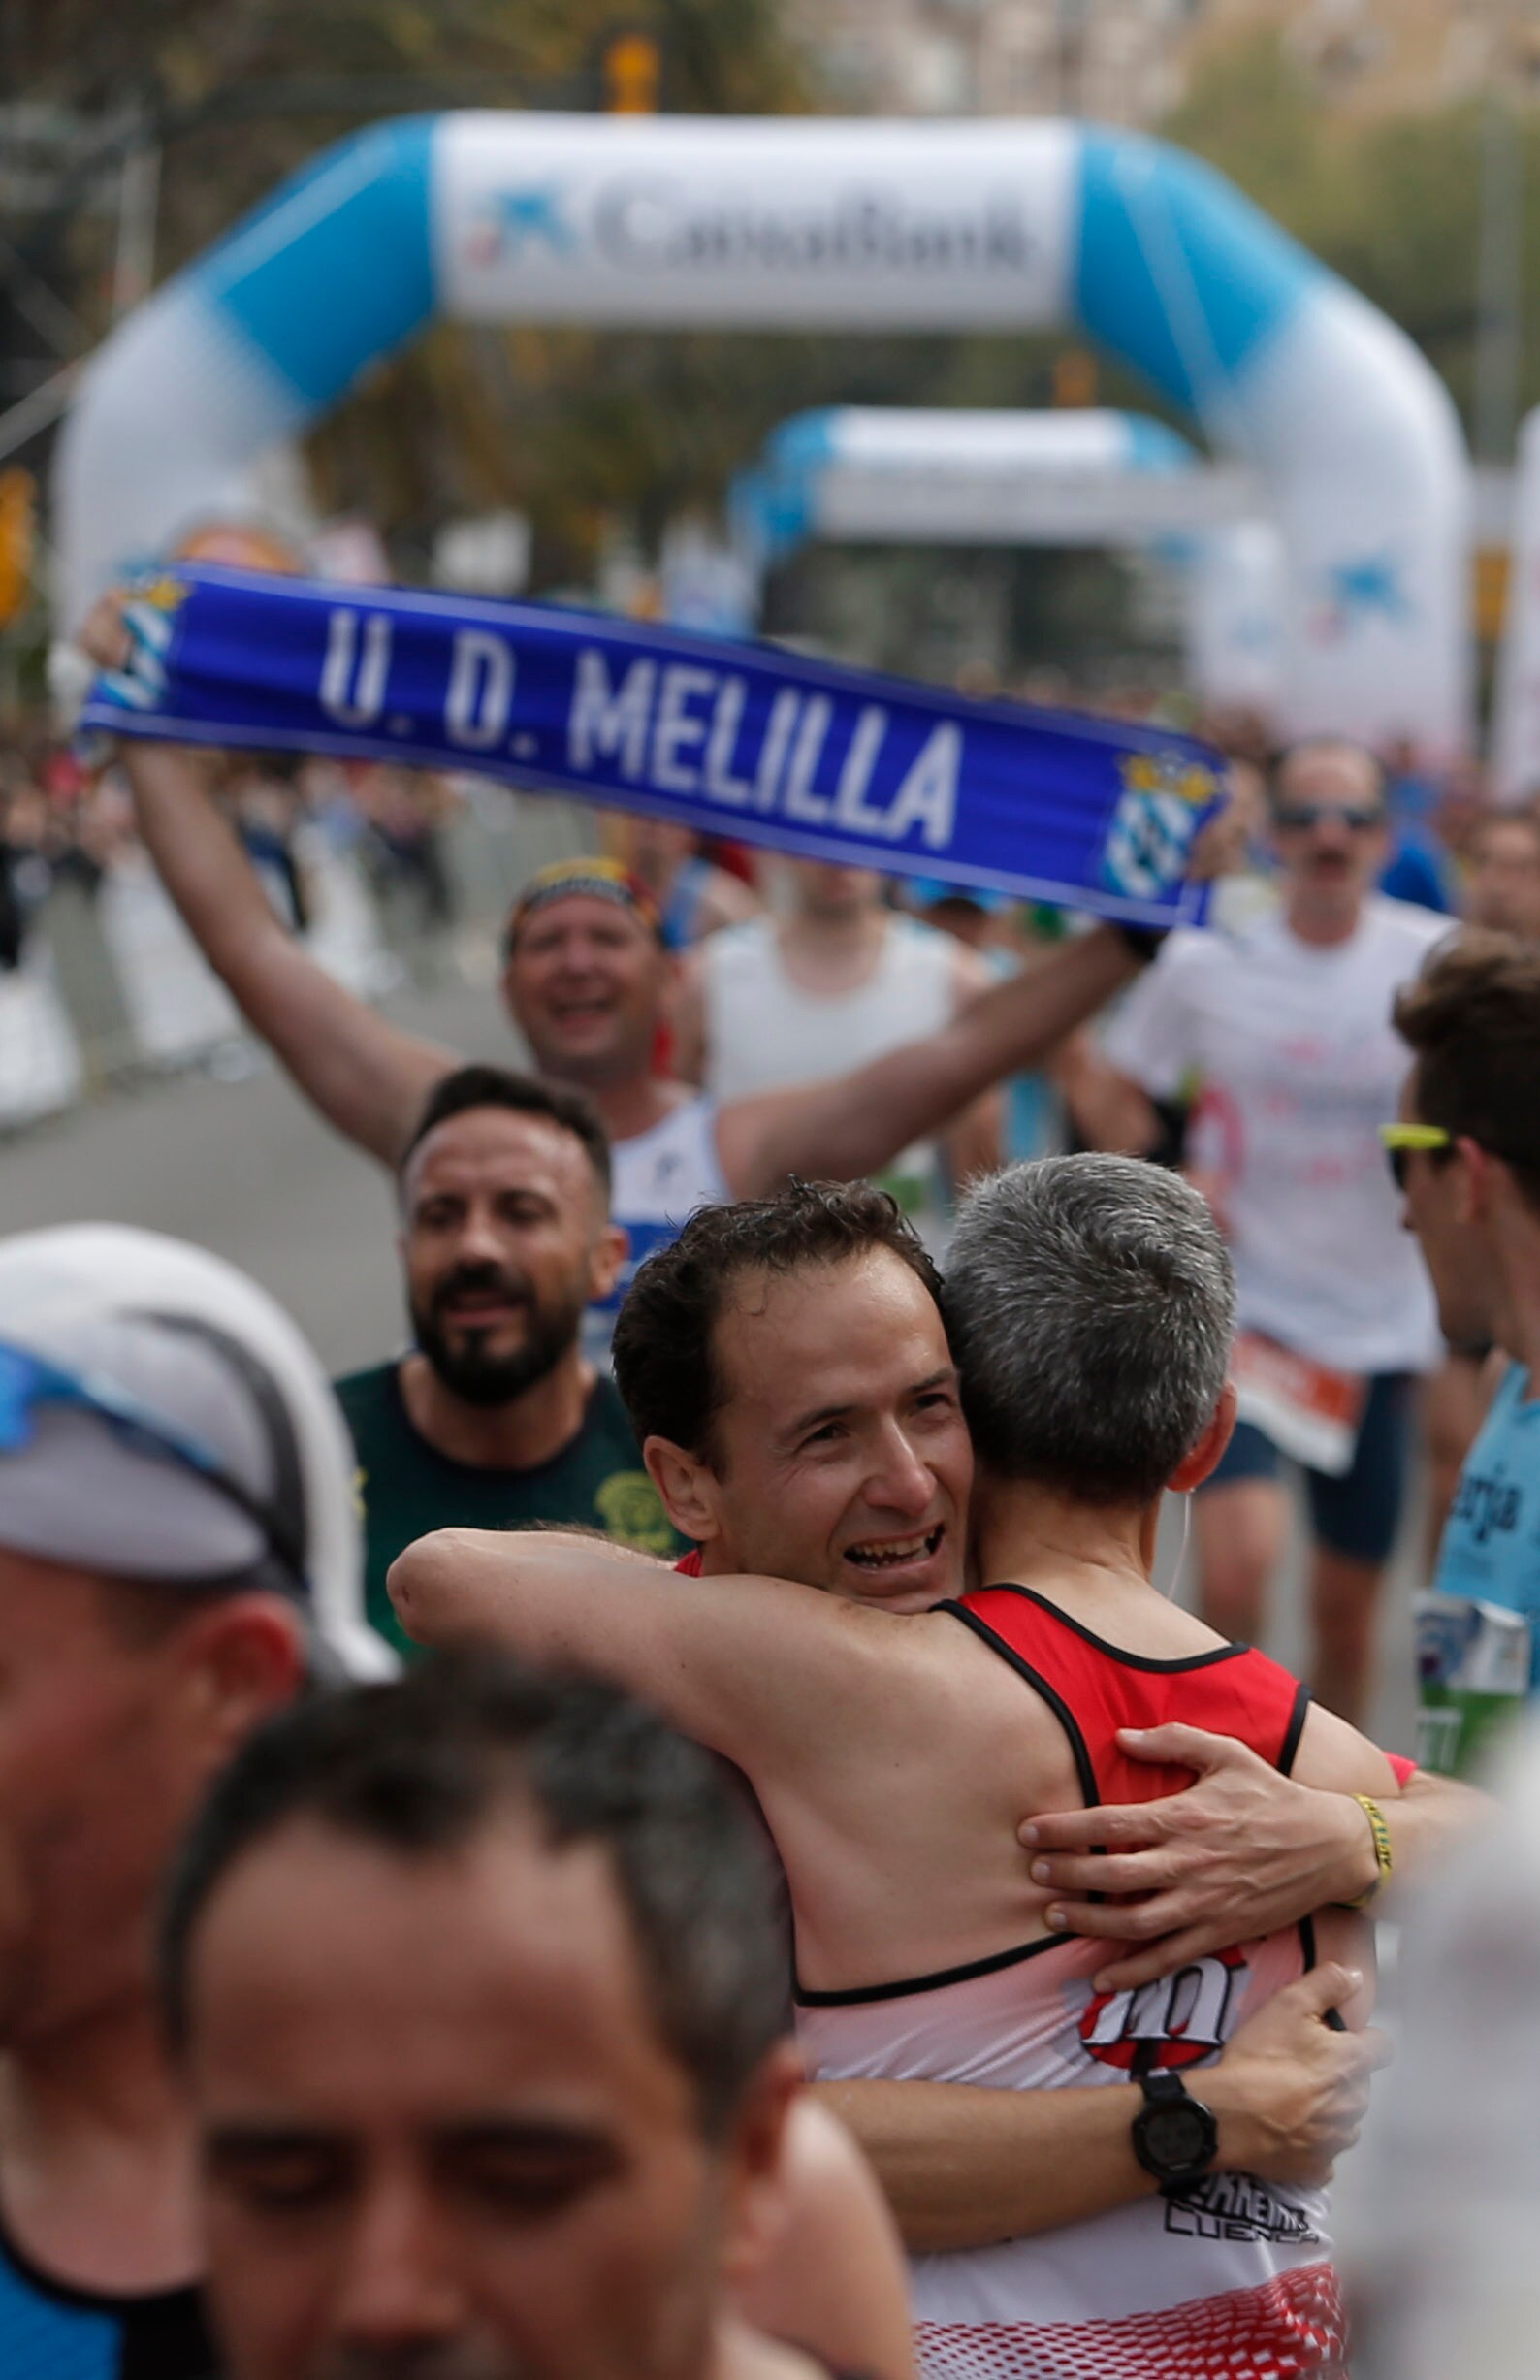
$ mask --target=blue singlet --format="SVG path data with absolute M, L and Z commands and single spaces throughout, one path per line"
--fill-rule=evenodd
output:
M 1540 1398 L 1529 1398 L 1527 1368 L 1515 1362 L 1509 1367 L 1463 1465 L 1454 1504 L 1442 1537 L 1433 1590 L 1440 1595 L 1485 1601 L 1525 1614 L 1532 1626 L 1531 1689 L 1540 1685 Z

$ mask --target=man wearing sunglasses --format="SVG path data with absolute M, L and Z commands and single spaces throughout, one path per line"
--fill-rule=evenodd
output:
M 260 1720 L 295 1698 L 309 1668 L 379 1676 L 393 1664 L 360 1610 L 358 1535 L 347 1433 L 319 1364 L 291 1321 L 242 1274 L 199 1249 L 126 1228 L 75 1227 L 0 1240 L 0 2372 L 16 2380 L 204 2380 L 213 2367 L 192 2282 L 200 2267 L 186 2119 L 163 2054 L 153 1997 L 150 1916 L 171 1850 L 209 1779 Z
M 1238 1276 L 1240 1419 L 1227 1454 L 1195 1502 L 1203 1616 L 1226 1637 L 1255 1640 L 1264 1628 L 1266 1589 L 1282 1552 L 1288 1516 L 1280 1465 L 1287 1453 L 1304 1464 L 1311 1521 L 1312 1685 L 1326 1705 L 1354 1721 L 1364 1713 L 1379 1588 L 1401 1510 L 1413 1376 L 1438 1359 L 1431 1293 L 1414 1248 L 1396 1235 L 1394 1199 L 1375 1133 L 1394 1111 L 1407 1058 L 1390 1018 L 1395 996 L 1448 929 L 1448 921 L 1374 891 L 1389 848 L 1383 774 L 1370 753 L 1325 739 L 1294 747 L 1274 769 L 1270 820 L 1281 881 L 1278 910 L 1231 931 L 1173 935 L 1110 1029 L 1107 1052 L 1132 1092 L 1151 1101 L 1195 1097 L 1187 1153 L 1231 1240 Z
M 1441 1544 L 1432 1595 L 1420 1612 L 1419 1661 L 1425 1704 L 1424 1748 L 1434 1766 L 1464 1770 L 1480 1756 L 1490 1736 L 1540 1682 L 1540 1400 L 1531 1385 L 1540 1360 L 1540 951 L 1516 937 L 1473 930 L 1436 951 L 1396 1002 L 1396 1024 L 1414 1055 L 1396 1121 L 1383 1130 L 1407 1229 L 1416 1234 L 1431 1274 L 1442 1327 L 1454 1345 L 1493 1344 L 1508 1360 L 1489 1411 L 1464 1463 Z

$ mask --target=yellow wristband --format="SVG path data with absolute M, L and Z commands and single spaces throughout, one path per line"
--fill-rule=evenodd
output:
M 1364 1795 L 1353 1795 L 1354 1799 L 1364 1812 L 1368 1822 L 1376 1862 L 1376 1874 L 1373 1881 L 1364 1892 L 1346 1906 L 1354 1910 L 1361 1910 L 1368 1906 L 1378 1895 L 1390 1879 L 1394 1868 L 1394 1852 L 1389 1829 L 1382 1811 L 1376 1802 Z

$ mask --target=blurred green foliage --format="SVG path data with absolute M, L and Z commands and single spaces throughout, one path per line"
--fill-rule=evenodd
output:
M 1468 430 L 1472 428 L 1484 110 L 1473 101 L 1420 114 L 1364 122 L 1325 107 L 1306 71 L 1272 32 L 1243 37 L 1212 53 L 1164 130 L 1168 137 L 1207 159 L 1410 335 L 1447 383 Z M 1540 114 L 1509 99 L 1511 124 L 1518 150 L 1523 271 L 1520 410 L 1540 402 Z
M 536 584 L 582 582 L 618 524 L 647 549 L 666 519 L 690 506 L 711 507 L 773 425 L 802 406 L 844 402 L 1023 405 L 1050 402 L 1057 340 L 1045 338 L 648 335 L 444 326 L 376 372 L 310 441 L 321 502 L 373 517 L 406 576 L 415 575 L 445 515 L 512 502 L 534 520 Z M 327 142 L 384 112 L 443 104 L 590 108 L 603 104 L 605 46 L 626 32 L 657 40 L 664 109 L 747 113 L 806 111 L 821 104 L 813 64 L 789 40 L 781 0 L 16 0 L 0 14 L 0 64 L 9 92 L 111 113 L 136 98 L 182 112 L 164 155 L 156 264 L 161 276 L 205 245 Z M 1211 50 L 1165 133 L 1211 161 L 1410 333 L 1445 378 L 1469 423 L 1474 374 L 1481 117 L 1474 106 L 1366 125 L 1332 110 L 1273 33 L 1257 33 Z M 1001 600 L 1021 640 L 1041 645 L 1057 611 L 1103 623 L 1115 642 L 1116 573 L 1084 561 L 1013 560 Z M 1531 111 L 1516 118 L 1522 154 L 1525 306 L 1521 400 L 1540 402 L 1540 124 Z M 105 328 L 110 225 L 84 216 L 57 226 L 50 263 L 92 328 Z M 1103 368 L 1100 402 L 1148 405 L 1149 394 L 1129 374 Z M 895 619 L 921 603 L 929 564 L 892 587 Z

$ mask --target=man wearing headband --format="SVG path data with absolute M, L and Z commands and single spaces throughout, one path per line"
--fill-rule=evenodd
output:
M 296 1696 L 308 1671 L 380 1676 L 392 1660 L 362 1618 L 348 1437 L 318 1363 L 290 1319 L 243 1275 L 203 1251 L 137 1230 L 77 1226 L 0 1240 L 0 2373 L 16 2378 L 204 2380 L 213 2369 L 193 2286 L 200 2267 L 185 2114 L 163 2055 L 152 1987 L 150 1924 L 163 1869 L 206 1785 L 253 1727 Z
M 1033 973 L 990 988 L 941 1029 L 834 1079 L 718 1103 L 654 1072 L 655 1051 L 676 976 L 650 900 L 625 870 L 587 859 L 543 870 L 510 919 L 501 992 L 543 1075 L 591 1095 L 613 1144 L 616 1221 L 630 1235 L 630 1260 L 606 1307 L 611 1319 L 631 1270 L 699 1205 L 766 1194 L 790 1176 L 850 1179 L 879 1171 L 914 1142 L 934 1134 L 999 1079 L 1028 1069 L 1136 975 L 1142 957 L 1119 929 L 1103 925 L 1055 949 Z M 185 921 L 247 1019 L 332 1125 L 386 1164 L 398 1164 L 428 1092 L 456 1059 L 381 1016 L 326 974 L 277 920 L 228 822 L 208 803 L 185 753 L 177 747 L 132 741 L 121 752 L 144 840 Z M 129 649 L 114 596 L 94 611 L 80 640 L 100 667 L 121 667 Z

